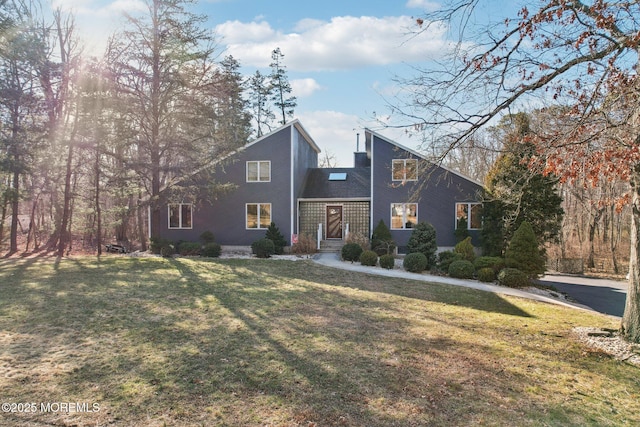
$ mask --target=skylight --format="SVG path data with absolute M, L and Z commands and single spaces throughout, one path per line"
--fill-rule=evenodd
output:
M 345 181 L 347 177 L 347 173 L 330 173 L 329 176 L 329 181 Z

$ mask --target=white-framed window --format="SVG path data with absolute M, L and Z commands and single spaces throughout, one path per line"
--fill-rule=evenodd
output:
M 414 228 L 418 221 L 418 213 L 417 215 L 418 205 L 415 203 L 393 203 L 391 206 L 391 229 L 410 229 Z
M 392 162 L 392 181 L 416 181 L 418 178 L 418 163 L 417 159 L 393 159 Z
M 247 203 L 246 206 L 246 229 L 266 229 L 270 226 L 271 220 L 271 203 Z
M 270 182 L 271 178 L 271 161 L 246 161 L 246 182 Z
M 462 228 L 466 223 L 466 228 L 470 230 L 482 229 L 482 203 L 466 202 L 464 203 L 456 203 L 456 228 Z
M 168 229 L 192 229 L 192 204 L 186 203 L 173 203 L 168 205 Z

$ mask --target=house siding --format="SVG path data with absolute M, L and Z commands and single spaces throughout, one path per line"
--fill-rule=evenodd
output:
M 193 219 L 193 228 L 189 230 L 173 230 L 164 225 L 163 237 L 176 241 L 196 241 L 203 231 L 212 231 L 216 242 L 223 245 L 249 245 L 256 240 L 265 236 L 266 229 L 246 229 L 246 203 L 271 203 L 271 219 L 279 228 L 284 237 L 291 235 L 291 205 L 289 196 L 292 179 L 290 170 L 291 160 L 291 132 L 288 127 L 266 137 L 259 142 L 247 146 L 215 168 L 215 175 L 220 183 L 230 183 L 237 185 L 235 189 L 219 196 L 210 203 L 201 202 L 194 206 Z M 271 161 L 271 180 L 267 182 L 246 182 L 246 161 Z M 165 225 L 169 219 L 164 217 Z
M 372 133 L 367 133 L 366 138 L 367 152 L 371 153 L 372 163 L 372 200 L 371 211 L 373 228 L 382 220 L 390 229 L 391 211 L 391 203 L 417 203 L 417 222 L 427 222 L 432 224 L 436 230 L 436 242 L 439 248 L 449 248 L 455 246 L 455 206 L 457 202 L 475 202 L 480 194 L 481 186 L 467 179 L 428 162 L 421 157 Z M 418 181 L 392 181 L 392 163 L 393 159 L 418 159 Z M 413 230 L 410 228 L 401 230 L 391 230 L 391 235 L 402 253 L 405 249 Z M 473 245 L 480 246 L 479 232 L 471 231 Z

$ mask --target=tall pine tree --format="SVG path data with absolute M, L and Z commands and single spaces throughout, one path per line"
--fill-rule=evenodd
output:
M 499 157 L 487 176 L 483 215 L 484 220 L 483 237 L 485 253 L 498 256 L 504 252 L 506 245 L 517 228 L 525 221 L 529 222 L 541 244 L 554 239 L 558 236 L 563 215 L 562 200 L 557 190 L 557 179 L 553 176 L 545 176 L 528 168 L 529 161 L 534 152 L 534 146 L 526 141 L 530 132 L 529 117 L 524 112 L 503 117 L 496 131 L 504 137 L 504 151 Z

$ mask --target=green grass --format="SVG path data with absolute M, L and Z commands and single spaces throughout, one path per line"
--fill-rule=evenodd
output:
M 572 339 L 571 329 L 576 326 L 618 327 L 616 320 L 592 313 L 451 286 L 384 278 L 321 267 L 309 261 L 255 260 L 139 259 L 115 256 L 98 259 L 89 257 L 61 260 L 12 259 L 0 261 L 0 399 L 2 403 L 80 402 L 98 403 L 100 411 L 88 413 L 44 412 L 28 413 L 0 413 L 0 425 L 237 426 L 412 426 L 523 425 L 628 426 L 640 424 L 640 369 L 590 350 Z

